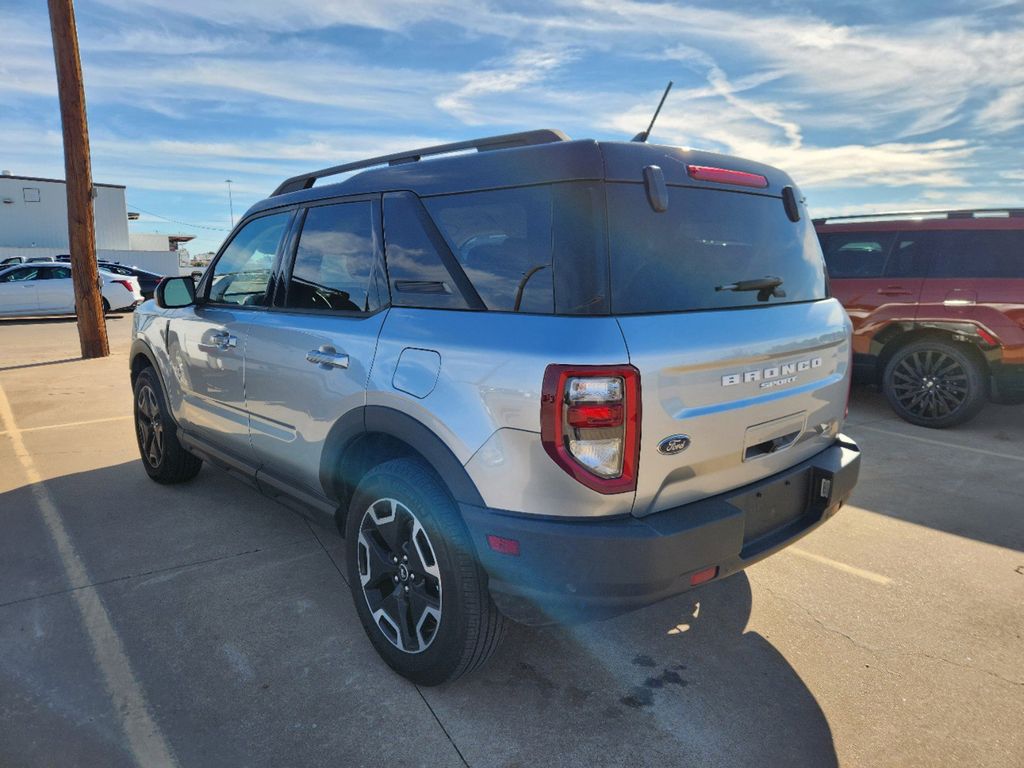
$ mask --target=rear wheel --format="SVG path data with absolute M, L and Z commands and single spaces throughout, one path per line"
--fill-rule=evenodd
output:
M 482 665 L 495 651 L 504 632 L 504 619 L 495 606 L 487 589 L 486 576 L 476 560 L 471 542 L 454 504 L 438 478 L 421 460 L 396 458 L 370 470 L 355 490 L 346 522 L 346 556 L 349 585 L 358 615 L 374 648 L 391 668 L 417 684 L 435 685 L 450 681 Z
M 971 351 L 960 346 L 940 339 L 926 339 L 906 346 L 896 351 L 887 364 L 883 376 L 883 389 L 892 409 L 903 419 L 914 424 L 931 428 L 944 428 L 961 424 L 976 416 L 984 405 L 987 396 L 983 366 Z
M 167 410 L 157 375 L 152 368 L 146 368 L 139 373 L 134 385 L 134 412 L 137 440 L 144 468 L 152 479 L 163 484 L 180 483 L 194 478 L 201 468 L 202 461 L 185 450 L 178 440 L 174 425 Z

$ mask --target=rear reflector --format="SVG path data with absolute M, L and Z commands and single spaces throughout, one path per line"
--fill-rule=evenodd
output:
M 714 579 L 718 574 L 719 569 L 718 566 L 713 566 L 692 574 L 690 578 L 690 586 L 696 586 Z
M 739 171 L 708 166 L 688 165 L 687 169 L 691 178 L 698 180 L 757 188 L 765 188 L 769 185 L 767 178 L 761 175 Z
M 997 338 L 985 329 L 979 326 L 977 329 L 977 333 L 980 338 L 989 345 L 998 346 L 999 342 Z
M 520 556 L 520 546 L 518 540 L 510 539 L 493 535 L 487 535 L 487 542 L 489 547 L 497 553 L 515 556 Z

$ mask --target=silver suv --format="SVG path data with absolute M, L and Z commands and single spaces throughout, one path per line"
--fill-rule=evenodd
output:
M 840 303 L 830 298 L 820 249 L 800 194 L 782 171 L 736 158 L 649 144 L 571 141 L 560 132 L 541 130 L 425 149 L 339 166 L 289 179 L 246 214 L 196 286 L 190 278 L 167 278 L 135 315 L 131 367 L 138 440 L 145 469 L 159 483 L 192 479 L 204 460 L 231 470 L 291 507 L 335 521 L 346 540 L 348 580 L 361 622 L 377 651 L 393 669 L 420 684 L 439 684 L 477 667 L 495 651 L 507 619 L 533 624 L 591 619 L 632 610 L 738 571 L 804 535 L 839 510 L 857 480 L 860 452 L 841 434 L 850 378 L 850 323 Z M 342 182 L 313 187 L 318 179 L 345 173 Z

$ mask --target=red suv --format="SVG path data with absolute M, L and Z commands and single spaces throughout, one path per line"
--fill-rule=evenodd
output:
M 988 399 L 998 402 L 1024 402 L 1024 209 L 899 213 L 814 220 L 828 269 L 832 294 L 843 303 L 853 323 L 854 377 L 880 385 L 893 409 L 903 420 L 935 429 L 961 424 L 977 414 Z

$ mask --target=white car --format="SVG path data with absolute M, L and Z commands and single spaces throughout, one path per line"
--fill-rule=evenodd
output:
M 40 262 L 0 268 L 0 316 L 23 316 L 75 314 L 75 299 L 70 265 L 52 262 Z M 143 301 L 137 277 L 118 275 L 100 270 L 104 311 L 130 310 Z

